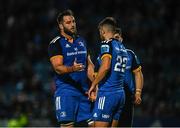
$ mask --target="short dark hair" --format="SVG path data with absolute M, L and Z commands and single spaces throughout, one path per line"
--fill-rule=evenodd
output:
M 122 31 L 121 28 L 116 28 L 115 33 L 117 33 L 121 35 L 122 35 Z
M 114 31 L 115 33 L 117 26 L 117 21 L 112 17 L 107 17 L 101 21 L 98 26 L 98 28 L 103 27 L 101 26 L 107 25 L 113 33 Z
M 74 16 L 73 12 L 69 9 L 68 10 L 64 10 L 64 11 L 58 14 L 57 21 L 58 24 L 62 22 L 63 21 L 63 17 L 66 16 Z

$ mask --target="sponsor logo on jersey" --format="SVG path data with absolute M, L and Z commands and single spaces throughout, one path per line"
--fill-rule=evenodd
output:
M 110 49 L 109 45 L 102 45 L 101 48 L 101 53 L 109 52 L 110 50 Z
M 72 47 L 68 44 L 67 43 L 65 47 L 67 48 L 69 48 Z
M 76 52 L 67 52 L 67 56 L 70 56 L 80 54 L 87 54 L 87 51 L 78 51 Z
M 102 118 L 108 119 L 109 117 L 110 119 L 110 115 L 102 114 Z

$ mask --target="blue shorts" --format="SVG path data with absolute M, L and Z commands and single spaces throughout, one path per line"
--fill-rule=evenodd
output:
M 119 90 L 115 92 L 114 91 L 112 92 L 108 92 L 102 91 L 98 92 L 97 98 L 95 104 L 95 106 L 93 112 L 93 119 L 94 121 L 111 122 L 113 120 L 119 120 L 121 113 L 125 103 L 125 95 L 124 90 Z
M 68 92 L 67 90 L 65 91 L 64 91 L 55 96 L 55 101 L 56 115 L 58 122 L 66 121 L 77 122 L 78 122 L 91 119 L 92 117 L 92 111 L 91 102 L 89 101 L 87 96 L 80 94 L 82 95 L 75 95 L 71 92 Z

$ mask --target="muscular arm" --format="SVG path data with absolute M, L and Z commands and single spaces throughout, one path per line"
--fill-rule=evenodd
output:
M 83 66 L 80 64 L 75 64 L 75 62 L 73 66 L 67 66 L 63 65 L 63 56 L 61 55 L 57 55 L 52 57 L 51 56 L 50 61 L 56 73 L 59 74 L 72 73 L 70 72 L 78 71 L 83 69 Z
M 88 77 L 92 82 L 94 79 L 93 75 L 94 73 L 94 65 L 91 60 L 90 56 L 89 54 L 87 60 L 88 58 L 88 64 L 87 73 Z
M 111 64 L 111 57 L 110 56 L 106 56 L 102 58 L 102 62 L 96 77 L 92 84 L 93 85 L 98 85 L 98 84 L 106 75 L 110 68 Z
M 101 58 L 101 62 L 100 67 L 96 76 L 94 80 L 91 85 L 90 89 L 88 91 L 88 95 L 90 99 L 92 96 L 92 92 L 96 91 L 99 83 L 107 74 L 111 66 L 111 60 L 112 56 L 111 54 L 112 52 L 111 41 L 107 42 L 102 42 L 101 47 L 101 52 L 100 54 Z

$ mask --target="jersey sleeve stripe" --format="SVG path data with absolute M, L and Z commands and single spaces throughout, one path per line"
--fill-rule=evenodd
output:
M 134 73 L 138 71 L 141 70 L 142 67 L 140 65 L 139 67 L 133 70 L 133 74 Z
M 61 55 L 56 55 L 54 56 L 53 56 L 49 59 L 51 60 L 57 57 L 59 57 L 63 58 L 63 56 Z
M 108 54 L 104 54 L 101 58 L 101 61 L 104 57 L 108 56 L 106 57 L 110 57 L 111 60 L 112 56 L 113 55 Z

